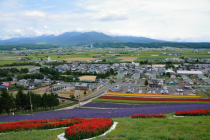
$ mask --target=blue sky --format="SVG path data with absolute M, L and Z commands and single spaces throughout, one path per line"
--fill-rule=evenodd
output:
M 49 35 L 50 34 L 58 35 L 70 31 L 81 31 L 79 32 L 95 31 L 102 32 L 109 35 L 116 35 L 139 36 L 147 37 L 157 39 L 176 41 L 195 41 L 202 42 L 200 41 L 210 42 L 210 0 L 106 0 L 102 1 L 98 0 L 0 0 L 0 39 L 7 39 L 15 37 L 33 37 L 45 34 Z

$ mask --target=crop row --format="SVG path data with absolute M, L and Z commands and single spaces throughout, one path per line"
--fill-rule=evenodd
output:
M 101 96 L 100 99 L 109 99 L 124 100 L 130 100 L 145 101 L 199 101 L 206 102 L 210 102 L 210 99 L 178 99 L 164 98 L 138 98 L 124 97 L 120 97 L 106 96 Z

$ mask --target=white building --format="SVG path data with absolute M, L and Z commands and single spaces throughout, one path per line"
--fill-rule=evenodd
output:
M 179 71 L 178 69 L 177 74 L 193 74 L 198 75 L 199 74 L 203 74 L 202 71 L 190 71 L 184 70 L 186 71 Z

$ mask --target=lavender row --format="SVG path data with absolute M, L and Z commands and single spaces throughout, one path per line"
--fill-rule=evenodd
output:
M 125 108 L 138 108 L 147 107 L 158 106 L 162 106 L 163 104 L 131 104 L 115 103 L 99 102 L 92 102 L 88 103 L 82 106 L 83 107 L 88 107 L 103 108 L 108 108 L 106 109 L 111 108 L 109 109 L 114 108 L 120 108 L 118 109 L 122 108 L 120 109 Z M 195 103 L 189 103 L 189 105 L 193 105 Z M 170 104 L 173 105 L 178 105 L 176 104 Z M 164 104 L 166 105 L 167 105 L 169 104 Z
M 145 104 L 128 104 L 114 103 L 99 102 L 91 102 L 89 103 L 88 103 L 82 106 L 85 107 L 89 107 L 104 108 L 137 108 L 147 106 L 157 106 L 153 104 L 149 105 Z
M 77 108 L 69 110 L 65 110 L 46 112 L 35 113 L 32 115 L 21 115 L 1 116 L 0 118 L 0 122 L 10 121 L 29 120 L 45 119 L 58 118 L 60 119 L 65 118 L 97 118 L 104 117 L 108 118 L 121 117 L 126 117 L 130 116 L 134 114 L 152 114 L 169 113 L 179 111 L 191 110 L 202 109 L 210 109 L 210 104 L 174 104 L 162 105 L 164 104 L 156 106 L 154 105 L 146 105 L 140 108 L 134 108 L 114 109 L 91 109 Z

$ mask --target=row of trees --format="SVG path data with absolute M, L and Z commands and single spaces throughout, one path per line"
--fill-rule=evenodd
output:
M 11 110 L 15 112 L 18 111 L 22 111 L 24 112 L 31 109 L 30 96 L 30 94 L 31 94 L 31 99 L 33 110 L 37 110 L 38 111 L 40 109 L 45 110 L 53 108 L 54 111 L 54 106 L 60 105 L 59 104 L 59 100 L 51 93 L 52 94 L 47 94 L 45 93 L 41 96 L 40 94 L 29 93 L 29 92 L 26 94 L 25 95 L 21 89 L 20 89 L 14 98 L 13 95 L 9 94 L 6 89 L 2 89 L 2 93 L 0 95 L 0 114 L 4 112 L 5 112 L 9 115 Z
M 5 64 L 0 66 L 0 67 L 11 66 L 22 66 L 29 65 L 38 66 L 42 66 L 38 63 L 28 62 L 15 62 L 11 64 Z
M 175 43 L 171 42 L 157 43 L 141 43 L 125 42 L 120 42 L 116 43 L 117 42 L 113 43 L 95 43 L 93 46 L 97 48 L 108 48 L 106 47 L 113 48 L 124 48 L 126 46 L 133 48 L 137 48 L 141 47 L 148 48 L 161 48 L 165 46 L 168 46 L 178 48 L 197 48 L 195 49 L 204 48 L 208 48 L 210 47 L 210 43 Z
M 18 74 L 27 73 L 29 70 L 26 68 L 24 68 L 19 70 L 16 68 L 9 68 L 5 69 L 0 69 L 0 77 L 4 77 L 0 79 L 0 82 L 11 81 L 12 81 L 12 77 L 14 76 L 14 74 L 20 73 Z
M 17 80 L 26 79 L 43 79 L 44 78 L 44 74 L 40 73 L 35 73 L 33 74 L 18 74 L 17 76 Z
M 31 49 L 48 49 L 53 48 L 57 48 L 60 46 L 54 45 L 43 45 L 39 44 L 41 45 L 38 44 L 34 45 L 36 44 L 30 45 L 32 44 L 20 44 L 10 45 L 6 44 L 4 45 L 0 45 L 0 50 L 12 50 L 14 48 L 18 49 L 16 50 Z

